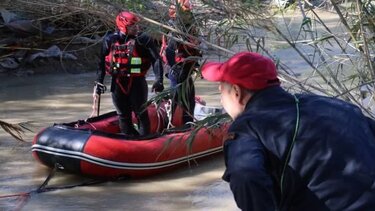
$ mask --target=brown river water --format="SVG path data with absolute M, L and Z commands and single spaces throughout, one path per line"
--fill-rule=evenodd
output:
M 228 184 L 222 181 L 221 177 L 224 170 L 224 164 L 222 154 L 180 168 L 170 172 L 142 179 L 132 180 L 113 181 L 74 187 L 70 187 L 93 181 L 91 179 L 58 171 L 52 176 L 46 187 L 58 187 L 54 190 L 40 193 L 35 192 L 43 183 L 50 174 L 51 170 L 38 163 L 32 156 L 31 149 L 31 143 L 34 136 L 39 130 L 54 123 L 68 122 L 87 118 L 91 112 L 93 82 L 95 78 L 95 73 L 76 74 L 56 73 L 23 77 L 1 76 L 0 93 L 0 119 L 12 123 L 31 121 L 29 128 L 33 131 L 24 133 L 25 143 L 17 141 L 0 128 L 0 211 L 7 210 L 146 210 L 225 210 L 238 210 L 235 204 L 231 193 Z M 217 85 L 203 81 L 197 81 L 197 94 L 207 101 L 208 105 L 216 106 L 220 105 Z M 102 97 L 101 113 L 113 110 L 110 95 L 107 91 Z

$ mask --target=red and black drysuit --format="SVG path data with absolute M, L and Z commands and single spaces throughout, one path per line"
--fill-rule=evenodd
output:
M 197 57 L 201 56 L 200 52 L 192 42 L 191 46 L 178 42 L 173 39 L 169 39 L 165 52 L 166 60 L 167 64 L 170 66 L 170 70 L 168 74 L 168 77 L 171 83 L 171 87 L 174 88 L 173 103 L 172 108 L 174 113 L 176 107 L 176 103 L 180 102 L 183 109 L 183 123 L 190 122 L 194 121 L 195 95 L 195 90 L 194 83 L 191 76 L 197 63 Z
M 152 66 L 155 76 L 155 82 L 152 88 L 159 92 L 163 90 L 163 71 L 162 62 L 155 46 L 154 40 L 144 33 L 139 34 L 137 36 L 126 35 L 122 33 L 116 32 L 108 35 L 104 38 L 99 65 L 99 72 L 97 82 L 102 83 L 107 72 L 112 76 L 111 89 L 113 102 L 119 116 L 119 125 L 122 133 L 130 135 L 138 135 L 138 133 L 134 127 L 132 121 L 132 110 L 136 114 L 139 124 L 139 135 L 144 135 L 148 134 L 150 130 L 150 124 L 147 110 L 144 109 L 144 105 L 147 101 L 148 97 L 148 88 L 145 76 L 149 68 Z M 132 64 L 134 59 L 135 64 Z

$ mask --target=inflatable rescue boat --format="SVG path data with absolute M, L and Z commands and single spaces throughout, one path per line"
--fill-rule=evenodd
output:
M 151 125 L 152 134 L 145 137 L 130 137 L 119 133 L 118 118 L 116 112 L 111 112 L 85 120 L 80 120 L 69 123 L 55 124 L 40 131 L 35 137 L 33 141 L 32 150 L 33 156 L 41 163 L 51 168 L 58 167 L 58 168 L 71 173 L 95 177 L 108 178 L 133 177 L 141 177 L 154 175 L 188 163 L 196 159 L 212 155 L 222 151 L 223 137 L 226 133 L 228 125 L 227 123 L 221 123 L 211 127 L 203 127 L 198 130 L 193 127 L 180 127 L 182 117 L 174 121 L 175 128 L 166 129 L 168 122 L 168 116 L 162 106 L 150 105 L 148 109 Z M 200 119 L 204 118 L 201 112 L 209 114 L 221 112 L 221 109 L 214 109 L 197 104 L 196 112 L 200 115 Z

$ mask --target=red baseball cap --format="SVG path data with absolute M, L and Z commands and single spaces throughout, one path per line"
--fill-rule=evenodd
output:
M 280 81 L 278 80 L 277 75 L 276 67 L 273 61 L 270 59 L 257 53 L 251 52 L 240 52 L 231 57 L 227 61 L 222 63 L 218 62 L 208 62 L 203 65 L 201 70 L 203 76 L 206 80 L 213 81 L 227 82 L 227 83 L 239 85 L 250 90 L 258 90 L 263 89 L 269 86 L 280 85 Z

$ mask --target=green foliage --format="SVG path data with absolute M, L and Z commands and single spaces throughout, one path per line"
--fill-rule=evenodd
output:
M 374 56 L 375 45 L 373 4 L 366 0 L 361 2 L 355 1 L 349 2 L 350 6 L 346 6 L 346 2 L 328 1 L 310 1 L 312 5 L 308 5 L 303 1 L 296 1 L 293 8 L 272 10 L 272 5 L 261 5 L 251 4 L 252 1 L 245 1 L 224 1 L 225 7 L 215 6 L 215 10 L 221 16 L 211 27 L 204 29 L 210 31 L 210 40 L 221 40 L 216 44 L 234 52 L 246 49 L 264 54 L 272 58 L 276 61 L 280 77 L 284 83 L 290 90 L 316 93 L 339 97 L 361 106 L 361 98 L 359 88 L 365 84 L 371 84 L 375 81 Z M 292 69 L 279 57 L 270 50 L 279 48 L 286 49 L 293 49 L 296 55 L 295 59 L 305 63 L 303 72 Z M 338 24 L 334 25 L 330 23 L 330 19 L 327 15 L 336 20 Z M 276 40 L 284 43 L 277 46 L 271 45 Z M 363 109 L 371 114 L 370 109 L 363 106 Z M 219 54 L 223 53 L 218 47 Z M 327 8 L 331 11 L 323 11 Z M 320 6 L 320 10 L 315 9 Z

